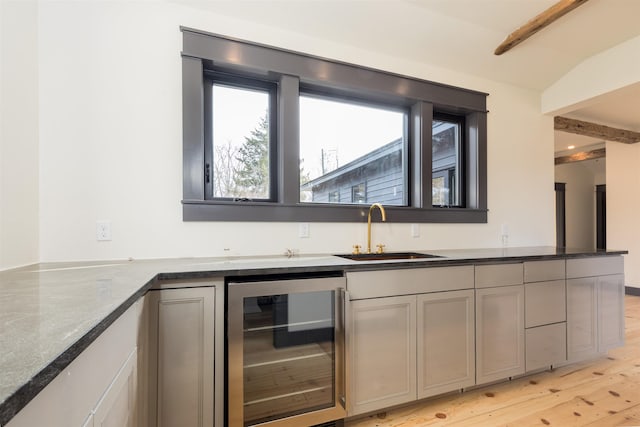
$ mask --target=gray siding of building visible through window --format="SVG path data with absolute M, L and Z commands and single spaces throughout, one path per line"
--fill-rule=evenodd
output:
M 366 198 L 359 203 L 368 203 L 377 202 L 390 205 L 404 205 L 404 181 L 402 149 L 403 145 L 403 139 L 397 139 L 320 177 L 308 182 L 301 187 L 302 190 L 311 190 L 313 203 L 329 203 L 331 193 L 338 192 L 339 203 L 358 203 L 352 200 L 353 187 L 364 183 Z M 332 199 L 331 203 L 335 203 Z
M 311 198 L 313 203 L 370 203 L 377 202 L 389 205 L 406 205 L 404 197 L 405 191 L 402 154 L 403 140 L 399 138 L 377 149 L 301 186 L 302 191 L 311 191 Z M 432 171 L 435 175 L 442 172 L 455 169 L 457 161 L 456 142 L 456 137 L 454 133 L 454 124 L 445 122 L 438 122 L 434 127 L 434 140 L 439 142 L 434 150 L 432 160 Z M 365 199 L 358 201 L 354 200 L 355 187 L 362 184 L 365 186 Z M 448 188 L 448 178 L 446 182 Z

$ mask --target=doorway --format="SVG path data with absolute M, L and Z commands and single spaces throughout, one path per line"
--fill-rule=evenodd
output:
M 606 250 L 606 184 L 601 185 L 596 185 L 596 248 L 600 250 Z
M 565 193 L 566 183 L 555 183 L 556 214 L 556 246 L 562 248 L 566 247 L 566 223 L 565 200 Z

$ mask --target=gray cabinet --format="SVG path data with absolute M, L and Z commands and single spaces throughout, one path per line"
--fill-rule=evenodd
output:
M 351 303 L 351 320 L 349 352 L 350 356 L 349 377 L 350 386 L 348 416 L 355 415 L 415 400 L 416 392 L 416 296 L 399 296 L 355 301 Z
M 622 257 L 600 257 L 567 260 L 567 331 L 568 361 L 573 362 L 591 358 L 624 344 L 624 286 L 623 263 Z
M 589 278 L 567 279 L 567 323 L 568 329 L 567 333 L 568 359 L 570 362 L 582 360 L 594 357 L 598 354 L 597 307 L 597 280 L 594 276 Z
M 216 320 L 217 307 L 224 307 L 223 283 L 219 282 L 213 286 L 211 280 L 205 282 L 169 283 L 163 285 L 164 289 L 152 290 L 148 293 L 149 311 L 149 392 L 149 426 L 173 426 L 198 427 L 215 425 L 222 425 L 222 377 L 222 351 L 223 322 Z M 214 395 L 219 399 L 214 404 Z
M 523 264 L 519 263 L 503 264 L 479 265 L 475 267 L 475 299 L 476 355 L 476 384 L 481 384 L 499 380 L 525 373 L 525 335 L 524 331 L 525 313 L 524 305 Z
M 466 290 L 417 295 L 417 349 L 418 399 L 465 388 L 475 384 L 475 351 L 474 308 L 474 290 Z
M 548 261 L 533 261 L 524 263 L 525 293 L 525 346 L 526 350 L 525 359 L 525 366 L 527 372 L 548 368 L 554 365 L 565 363 L 567 359 L 566 340 L 566 295 L 565 260 L 550 260 Z
M 524 285 L 517 285 L 491 288 L 476 289 L 476 377 L 477 385 L 499 380 L 525 373 L 524 294 Z
M 624 286 L 624 278 L 623 274 L 617 274 L 598 277 L 597 281 L 598 293 L 598 349 L 602 352 L 625 345 L 624 344 L 624 295 L 625 291 Z
M 525 365 L 527 373 L 536 370 L 546 368 L 566 362 L 567 358 L 566 335 L 566 322 L 562 322 L 531 328 L 526 328 L 525 333 L 526 357 Z
M 473 266 L 357 272 L 347 273 L 347 285 L 350 295 L 350 320 L 348 345 L 349 365 L 347 375 L 350 386 L 348 416 L 355 415 L 470 386 L 475 384 L 473 278 Z

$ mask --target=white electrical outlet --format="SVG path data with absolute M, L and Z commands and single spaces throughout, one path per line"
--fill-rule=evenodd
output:
M 411 224 L 411 237 L 416 238 L 420 237 L 420 228 L 419 224 Z
M 501 240 L 503 248 L 508 246 L 509 233 L 509 229 L 508 224 L 503 223 L 501 226 Z
M 302 238 L 308 238 L 309 236 L 309 223 L 300 223 L 299 226 L 299 237 Z
M 111 241 L 112 239 L 111 222 L 109 221 L 99 220 L 101 221 L 96 221 L 96 237 L 97 241 Z

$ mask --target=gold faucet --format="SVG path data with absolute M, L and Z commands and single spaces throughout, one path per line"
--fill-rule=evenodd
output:
M 377 207 L 381 213 L 382 222 L 386 222 L 386 215 L 384 207 L 379 203 L 373 203 L 369 209 L 368 217 L 367 240 L 367 254 L 371 254 L 371 216 L 373 209 Z M 382 250 L 382 248 L 379 249 Z

